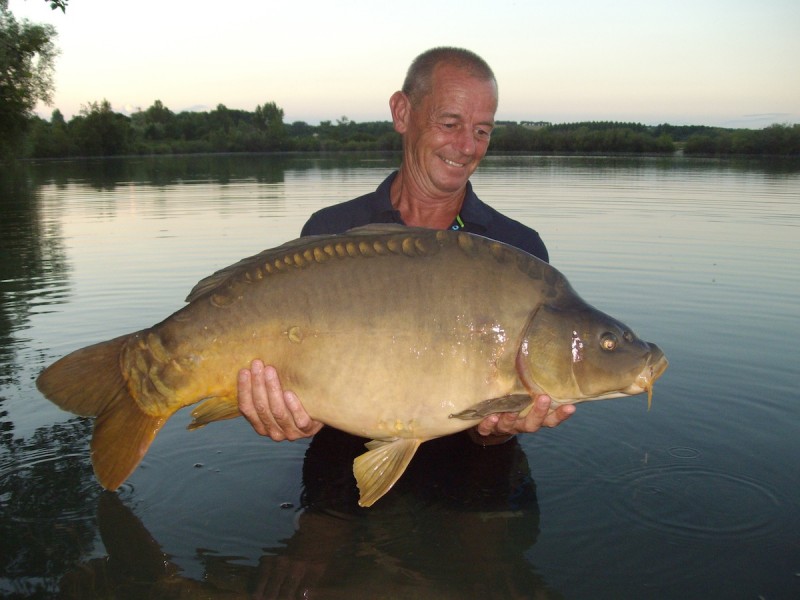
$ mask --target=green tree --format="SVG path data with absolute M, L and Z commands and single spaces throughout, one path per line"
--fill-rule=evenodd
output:
M 131 127 L 129 118 L 121 114 L 113 112 L 109 101 L 104 99 L 101 103 L 92 102 L 87 106 L 82 107 L 80 116 L 70 120 L 70 131 L 77 144 L 79 152 L 84 156 L 111 156 L 124 154 L 128 149 L 128 141 Z
M 70 147 L 70 141 L 67 129 L 67 125 L 64 117 L 59 109 L 55 109 L 52 113 L 51 118 L 51 128 L 52 142 L 55 154 L 53 156 L 67 156 L 71 154 Z
M 135 130 L 142 138 L 148 141 L 158 141 L 170 139 L 174 139 L 177 132 L 175 114 L 166 107 L 160 100 L 156 100 L 153 105 L 143 112 L 139 109 L 131 118 Z
M 21 141 L 26 130 L 29 119 L 37 102 L 41 101 L 50 104 L 53 87 L 53 64 L 58 52 L 53 43 L 57 31 L 50 25 L 37 25 L 24 20 L 19 23 L 8 9 L 8 0 L 0 0 L 0 157 L 11 157 L 19 154 Z
M 287 131 L 283 120 L 284 116 L 284 110 L 278 107 L 275 102 L 269 102 L 256 107 L 255 116 L 255 127 L 264 133 L 264 145 L 266 150 L 274 150 L 283 149 L 287 136 Z

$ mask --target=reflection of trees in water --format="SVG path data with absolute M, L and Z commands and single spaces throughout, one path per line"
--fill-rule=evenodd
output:
M 23 167 L 8 167 L 3 169 L 0 179 L 0 200 L 2 204 L 2 222 L 0 226 L 0 387 L 16 382 L 19 369 L 15 363 L 16 353 L 12 335 L 27 328 L 32 305 L 60 302 L 68 272 L 62 235 L 55 222 L 46 222 L 41 213 L 39 199 L 36 188 L 32 182 L 29 170 Z
M 51 183 L 62 185 L 75 181 L 88 185 L 96 190 L 112 190 L 118 185 L 142 184 L 158 186 L 212 182 L 224 184 L 239 180 L 253 180 L 265 184 L 284 183 L 286 171 L 300 172 L 318 169 L 341 169 L 362 167 L 366 164 L 384 164 L 390 167 L 398 163 L 398 155 L 390 153 L 383 154 L 373 153 L 363 154 L 354 152 L 343 154 L 208 154 L 173 156 L 150 156 L 96 159 L 77 161 L 56 161 L 39 164 L 30 172 L 36 184 Z
M 76 420 L 38 430 L 28 439 L 15 438 L 13 424 L 3 406 L 9 397 L 22 397 L 29 392 L 31 383 L 24 375 L 41 367 L 45 359 L 30 355 L 30 349 L 18 341 L 29 326 L 31 312 L 38 305 L 60 303 L 68 271 L 62 237 L 55 222 L 46 222 L 41 213 L 38 195 L 26 167 L 5 167 L 0 178 L 0 198 L 3 214 L 0 233 L 0 594 L 23 597 L 51 595 L 62 573 L 91 547 L 95 534 L 93 497 L 97 493 L 88 456 L 87 443 L 91 425 L 87 420 Z
M 28 440 L 13 439 L 10 435 L 4 435 L 0 447 L 0 538 L 2 545 L 0 556 L 0 591 L 28 596 L 34 593 L 44 595 L 56 591 L 59 577 L 91 550 L 96 534 L 94 515 L 97 496 L 101 490 L 94 481 L 87 445 L 92 423 L 84 419 L 75 419 L 66 423 L 40 429 Z
M 31 357 L 23 354 L 14 338 L 29 326 L 31 311 L 35 306 L 60 303 L 65 292 L 68 270 L 62 235 L 55 222 L 46 222 L 41 213 L 39 198 L 29 170 L 23 167 L 6 167 L 0 178 L 0 199 L 2 203 L 3 218 L 0 224 L 0 419 L 0 435 L 4 441 L 10 436 L 13 426 L 2 406 L 9 391 L 20 383 L 21 373 L 31 366 L 38 367 L 43 365 L 30 365 Z

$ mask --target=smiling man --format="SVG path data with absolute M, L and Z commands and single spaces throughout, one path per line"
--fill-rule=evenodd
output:
M 394 223 L 440 229 L 464 230 L 509 244 L 547 261 L 548 255 L 545 245 L 536 231 L 503 215 L 480 200 L 468 180 L 488 151 L 498 100 L 497 82 L 488 64 L 476 54 L 460 48 L 434 48 L 416 58 L 409 69 L 402 90 L 394 93 L 389 102 L 395 130 L 403 137 L 403 159 L 400 169 L 392 174 L 373 192 L 352 200 L 323 209 L 313 214 L 302 230 L 302 235 L 332 234 L 341 233 L 351 228 L 372 223 Z M 296 395 L 282 389 L 278 374 L 258 360 L 239 374 L 239 409 L 258 433 L 279 441 L 312 436 L 324 426 L 309 417 Z M 550 413 L 550 398 L 538 396 L 533 409 L 522 419 L 516 412 L 489 416 L 468 432 L 474 442 L 484 445 L 495 445 L 506 441 L 515 434 L 558 425 L 574 412 L 574 405 L 565 405 Z
M 456 220 L 463 204 L 468 180 L 486 154 L 494 124 L 494 117 L 497 107 L 497 86 L 490 71 L 476 71 L 452 62 L 440 62 L 430 72 L 430 77 L 407 78 L 404 89 L 393 94 L 390 103 L 395 129 L 403 136 L 404 157 L 403 166 L 392 185 L 391 203 L 400 213 L 405 224 L 444 229 Z

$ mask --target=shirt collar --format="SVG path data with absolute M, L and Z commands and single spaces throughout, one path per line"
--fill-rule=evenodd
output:
M 488 208 L 477 196 L 474 192 L 471 183 L 467 180 L 465 197 L 459 214 L 464 222 L 464 231 L 481 234 L 487 230 L 491 219 Z M 399 171 L 394 171 L 377 187 L 371 207 L 373 217 L 371 223 L 403 223 L 400 213 L 392 206 L 390 194 L 392 184 Z

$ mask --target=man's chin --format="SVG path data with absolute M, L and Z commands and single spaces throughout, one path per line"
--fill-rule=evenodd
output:
M 463 190 L 470 176 L 474 170 L 467 167 L 454 167 L 444 164 L 444 168 L 438 169 L 433 175 L 433 179 L 439 189 L 443 191 L 451 193 Z

